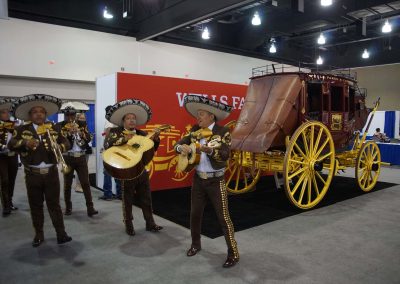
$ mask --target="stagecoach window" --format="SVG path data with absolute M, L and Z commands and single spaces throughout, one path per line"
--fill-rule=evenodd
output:
M 355 109 L 355 103 L 354 99 L 355 95 L 355 89 L 350 87 L 349 90 L 349 105 L 350 119 L 351 117 L 354 113 Z
M 331 92 L 331 111 L 343 112 L 344 110 L 343 98 L 344 96 L 343 87 L 341 86 L 331 86 L 330 90 Z
M 311 115 L 311 113 L 316 113 L 318 116 L 318 114 L 321 110 L 322 87 L 320 83 L 308 83 L 307 88 L 307 102 L 309 115 Z

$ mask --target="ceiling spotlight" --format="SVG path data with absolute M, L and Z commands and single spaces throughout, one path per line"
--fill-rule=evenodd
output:
M 326 42 L 326 40 L 323 34 L 324 33 L 321 33 L 317 41 L 318 44 L 321 45 L 325 44 Z
M 275 44 L 273 43 L 271 43 L 271 45 L 269 49 L 269 52 L 272 53 L 276 53 L 277 50 Z
M 112 19 L 113 17 L 113 15 L 112 14 L 108 12 L 107 7 L 105 7 L 103 11 L 103 17 L 107 19 Z
M 392 29 L 391 25 L 388 20 L 386 20 L 384 25 L 382 27 L 382 33 L 389 33 L 393 30 Z
M 364 52 L 362 54 L 362 58 L 364 59 L 368 59 L 369 57 L 369 53 L 367 49 L 364 49 Z
M 316 62 L 318 66 L 319 65 L 322 65 L 323 64 L 323 60 L 321 56 L 319 56 Z
M 205 28 L 204 29 L 202 33 L 202 39 L 207 40 L 210 38 L 210 34 L 208 29 L 207 27 Z
M 332 5 L 332 0 L 321 0 L 321 6 L 328 6 Z
M 261 25 L 261 19 L 257 11 L 256 11 L 253 16 L 252 21 L 252 25 L 256 26 Z

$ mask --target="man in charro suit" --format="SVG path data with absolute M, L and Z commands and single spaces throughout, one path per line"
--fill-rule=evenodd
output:
M 112 123 L 119 127 L 111 128 L 105 139 L 104 146 L 104 150 L 114 146 L 118 146 L 126 144 L 129 139 L 136 135 L 147 136 L 146 132 L 135 127 L 145 125 L 150 119 L 152 114 L 149 106 L 143 101 L 135 99 L 128 99 L 106 108 L 106 114 L 105 118 Z M 139 176 L 131 180 L 121 180 L 122 202 L 123 217 L 127 234 L 133 236 L 135 232 L 132 221 L 133 220 L 132 207 L 134 198 L 138 198 L 146 224 L 146 230 L 152 232 L 158 232 L 163 228 L 155 223 L 153 215 L 151 194 L 149 180 L 149 175 L 145 169 Z M 159 130 L 153 137 L 155 151 L 158 147 L 160 142 L 159 135 Z
M 14 190 L 15 180 L 17 175 L 18 169 L 18 155 L 14 151 L 10 151 L 7 147 L 7 145 L 11 138 L 14 128 L 14 122 L 10 120 L 10 110 L 12 103 L 12 99 L 0 99 L 0 184 L 0 193 L 1 201 L 3 208 L 2 214 L 4 218 L 10 215 L 12 210 L 17 210 L 18 208 L 14 206 L 12 201 Z
M 190 133 L 178 141 L 174 147 L 177 152 L 189 155 L 193 149 L 187 145 L 198 142 L 201 146 L 198 150 L 200 155 L 200 162 L 196 167 L 196 172 L 193 179 L 191 195 L 191 215 L 190 219 L 192 242 L 191 246 L 187 252 L 187 256 L 195 256 L 201 249 L 201 243 L 200 239 L 202 218 L 207 199 L 208 198 L 211 202 L 214 208 L 219 222 L 222 228 L 228 248 L 228 256 L 222 267 L 227 268 L 234 266 L 239 260 L 239 255 L 236 242 L 234 238 L 234 229 L 229 215 L 227 199 L 227 192 L 224 179 L 224 172 L 226 164 L 230 154 L 231 137 L 228 128 L 219 126 L 216 122 L 226 118 L 231 111 L 232 107 L 200 96 L 191 95 L 187 95 L 184 100 L 184 105 L 187 111 L 197 119 L 197 124 L 191 129 Z
M 40 94 L 35 94 L 22 97 L 16 100 L 12 107 L 12 111 L 15 117 L 30 122 L 15 129 L 12 137 L 8 144 L 10 150 L 19 152 L 25 171 L 25 179 L 33 226 L 35 231 L 35 236 L 32 243 L 32 247 L 39 247 L 44 241 L 43 225 L 44 221 L 43 202 L 45 200 L 54 227 L 56 231 L 58 244 L 62 244 L 73 240 L 65 231 L 63 216 L 59 202 L 60 196 L 60 186 L 57 168 L 57 159 L 52 147 L 51 138 L 52 136 L 56 145 L 64 152 L 70 149 L 70 144 L 66 138 L 59 132 L 54 129 L 54 125 L 50 122 L 46 122 L 46 116 L 57 113 L 61 105 L 61 101 L 53 96 Z
M 90 186 L 89 179 L 88 167 L 86 159 L 86 150 L 91 140 L 91 136 L 88 130 L 86 122 L 82 121 L 76 120 L 76 114 L 84 111 L 88 109 L 87 105 L 79 102 L 66 102 L 61 107 L 60 112 L 64 113 L 64 121 L 57 123 L 56 127 L 69 141 L 71 145 L 71 149 L 64 153 L 64 160 L 71 170 L 64 174 L 64 185 L 65 215 L 71 215 L 72 211 L 71 190 L 74 172 L 76 171 L 83 190 L 84 196 L 86 201 L 87 215 L 91 217 L 99 212 L 94 208 Z M 83 109 L 82 106 L 87 107 L 87 109 Z

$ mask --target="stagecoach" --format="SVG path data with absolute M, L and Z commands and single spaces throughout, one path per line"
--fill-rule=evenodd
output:
M 359 188 L 366 192 L 373 189 L 379 177 L 382 163 L 379 149 L 375 141 L 366 141 L 366 135 L 373 116 L 379 104 L 379 99 L 372 110 L 365 107 L 366 90 L 360 89 L 350 72 L 305 72 L 300 69 L 293 71 L 282 66 L 270 65 L 253 69 L 253 76 L 250 81 L 246 97 L 238 119 L 227 124 L 232 130 L 232 140 L 231 155 L 226 172 L 226 182 L 228 191 L 233 194 L 244 193 L 253 190 L 260 177 L 266 173 L 282 174 L 284 191 L 292 204 L 301 209 L 311 209 L 322 200 L 329 188 L 333 177 L 341 170 L 351 167 L 355 168 L 355 179 Z M 367 123 L 367 129 L 361 137 L 360 132 L 365 125 L 370 111 L 373 111 Z

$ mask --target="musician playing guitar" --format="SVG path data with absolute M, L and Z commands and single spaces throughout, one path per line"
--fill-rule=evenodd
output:
M 187 111 L 197 119 L 197 123 L 191 130 L 189 134 L 176 143 L 175 150 L 179 153 L 189 155 L 192 150 L 188 145 L 198 142 L 201 146 L 197 149 L 201 152 L 200 162 L 196 167 L 196 172 L 193 179 L 191 194 L 191 214 L 190 218 L 192 242 L 191 246 L 187 252 L 187 256 L 195 256 L 201 249 L 201 243 L 200 239 L 202 218 L 207 199 L 211 201 L 224 234 L 228 250 L 228 256 L 222 267 L 227 268 L 234 266 L 239 260 L 239 255 L 236 242 L 234 238 L 234 229 L 229 214 L 227 200 L 227 192 L 224 179 L 224 172 L 230 153 L 231 136 L 227 127 L 220 126 L 215 122 L 227 118 L 231 111 L 232 107 L 200 96 L 191 95 L 187 95 L 184 100 L 184 105 Z M 212 135 L 206 135 L 210 130 L 212 131 Z
M 135 127 L 146 124 L 150 119 L 152 114 L 149 106 L 143 101 L 135 99 L 127 99 L 107 108 L 106 115 L 106 119 L 119 127 L 112 128 L 105 139 L 104 146 L 104 150 L 114 146 L 118 146 L 126 144 L 133 136 L 137 135 L 146 136 L 146 132 Z M 149 180 L 149 175 L 145 169 L 140 175 L 133 179 L 129 180 L 121 180 L 122 201 L 123 219 L 127 234 L 133 236 L 135 232 L 132 221 L 133 219 L 132 208 L 134 197 L 138 199 L 141 206 L 144 218 L 146 222 L 146 230 L 152 232 L 158 232 L 163 228 L 157 225 L 154 220 L 152 210 L 152 204 Z M 154 142 L 154 149 L 157 150 L 160 142 L 158 129 L 151 138 Z

